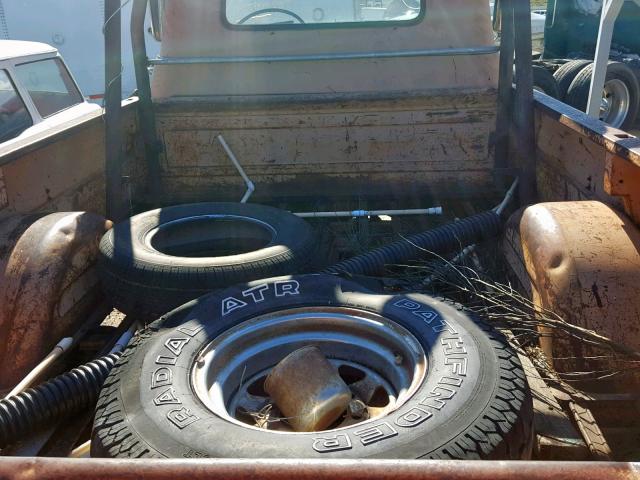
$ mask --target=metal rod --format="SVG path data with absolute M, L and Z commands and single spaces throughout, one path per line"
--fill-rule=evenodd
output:
M 9 398 L 18 394 L 25 390 L 35 383 L 38 378 L 59 358 L 74 345 L 74 339 L 71 337 L 66 337 L 56 344 L 56 345 L 48 355 L 37 365 L 7 394 L 5 398 Z
M 513 76 L 514 54 L 514 29 L 512 0 L 500 0 L 500 46 L 498 97 L 498 107 L 496 119 L 495 160 L 495 168 L 504 168 L 508 167 L 509 133 L 512 122 L 513 113 L 512 109 L 513 99 Z
M 173 480 L 177 478 L 201 479 L 268 480 L 300 479 L 305 480 L 335 480 L 347 478 L 351 480 L 470 480 L 548 480 L 554 478 L 565 480 L 628 480 L 639 477 L 640 465 L 628 462 L 615 463 L 611 462 L 522 461 L 420 460 L 334 460 L 286 459 L 143 459 L 93 459 L 18 457 L 2 457 L 0 461 L 0 477 L 4 479 L 37 479 L 96 480 L 122 478 L 141 478 L 149 480 Z
M 232 57 L 222 56 L 198 57 L 160 57 L 148 60 L 149 65 L 173 65 L 206 64 L 285 62 L 326 61 L 365 59 L 398 58 L 415 57 L 485 55 L 499 53 L 499 46 L 482 46 L 478 47 L 454 48 L 413 50 L 389 52 L 353 52 L 318 54 L 296 55 L 237 56 Z
M 105 70 L 105 151 L 106 217 L 115 221 L 119 221 L 125 218 L 127 213 L 122 180 L 122 128 L 121 105 L 121 76 L 122 72 L 121 43 L 121 27 L 120 0 L 106 0 L 104 13 L 106 21 L 104 28 Z
M 235 155 L 222 136 L 223 135 L 218 135 L 217 139 L 225 151 L 227 155 L 244 181 L 247 187 L 247 190 L 239 203 L 246 203 L 254 191 L 255 189 L 255 185 L 249 178 L 240 164 Z
M 624 0 L 605 0 L 602 5 L 602 11 L 599 26 L 598 36 L 594 59 L 593 71 L 591 79 L 588 101 L 586 112 L 590 117 L 598 119 L 599 117 L 602 99 L 602 94 L 605 82 L 614 27 L 615 22 L 623 6 Z
M 442 207 L 432 207 L 434 208 L 420 209 L 390 210 L 370 210 L 339 211 L 311 212 L 304 212 L 294 213 L 294 215 L 304 218 L 315 218 L 338 217 L 359 217 L 385 215 L 393 216 L 408 215 L 442 215 Z
M 534 120 L 533 95 L 532 49 L 531 28 L 531 15 L 530 2 L 526 0 L 511 0 L 514 12 L 514 38 L 516 86 L 514 105 L 515 144 L 521 169 L 519 195 L 521 204 L 528 204 L 534 202 L 536 195 L 536 150 Z
M 134 0 L 132 8 L 130 29 L 134 61 L 134 65 L 139 101 L 138 105 L 139 119 L 139 124 L 145 148 L 145 155 L 148 166 L 149 178 L 149 187 L 152 199 L 158 205 L 160 200 L 160 168 L 158 156 L 160 151 L 160 145 L 156 133 L 156 123 L 155 114 L 152 102 L 145 41 L 145 18 L 148 0 Z

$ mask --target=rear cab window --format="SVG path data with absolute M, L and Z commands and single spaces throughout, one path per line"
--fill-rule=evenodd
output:
M 243 0 L 225 0 L 225 19 L 227 24 L 234 27 L 242 27 L 247 28 L 301 26 L 307 25 L 316 26 L 363 25 L 385 23 L 412 23 L 421 19 L 424 12 L 424 0 L 255 0 L 251 1 Z
M 83 98 L 62 61 L 56 58 L 50 58 L 16 65 L 15 70 L 18 81 L 28 92 L 38 112 L 43 119 L 61 111 L 83 102 Z
M 0 143 L 9 140 L 18 136 L 29 127 L 33 125 L 33 121 L 22 99 L 18 93 L 6 70 L 0 70 Z

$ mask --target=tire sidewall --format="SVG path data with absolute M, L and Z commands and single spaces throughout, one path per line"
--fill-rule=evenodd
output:
M 438 456 L 478 418 L 491 401 L 499 380 L 498 361 L 488 336 L 479 325 L 451 305 L 423 295 L 375 295 L 350 282 L 321 274 L 256 282 L 204 297 L 192 303 L 193 307 L 167 316 L 152 327 L 157 332 L 134 353 L 127 370 L 127 381 L 120 382 L 121 397 L 130 425 L 153 450 L 166 457 L 221 457 L 364 458 L 414 458 Z M 246 428 L 219 417 L 208 410 L 194 394 L 190 382 L 190 372 L 200 351 L 219 334 L 252 317 L 286 308 L 309 305 L 343 306 L 376 312 L 400 324 L 415 336 L 428 354 L 428 369 L 423 383 L 404 405 L 386 417 L 332 432 L 285 434 Z M 250 303 L 223 316 L 223 306 L 230 298 L 247 300 L 241 293 L 261 285 L 268 285 L 264 303 Z M 297 283 L 297 293 L 278 297 L 276 289 Z
M 164 265 L 174 267 L 197 268 L 208 269 L 264 261 L 296 251 L 308 241 L 311 234 L 310 227 L 301 219 L 285 211 L 262 205 L 218 202 L 212 203 L 190 204 L 164 208 L 141 213 L 118 225 L 105 234 L 102 250 L 110 256 L 109 263 L 127 266 L 134 264 L 138 267 Z M 255 251 L 229 256 L 196 258 L 167 255 L 153 248 L 147 238 L 153 230 L 167 223 L 188 217 L 209 215 L 213 214 L 235 216 L 256 220 L 269 226 L 274 232 L 274 237 L 268 245 Z

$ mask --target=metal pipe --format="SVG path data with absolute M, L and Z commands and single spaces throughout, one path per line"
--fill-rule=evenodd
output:
M 88 440 L 77 447 L 70 452 L 69 457 L 72 458 L 90 458 L 90 450 L 91 442 L 92 441 Z
M 119 353 L 125 348 L 135 333 L 139 326 L 137 322 L 133 322 L 126 331 L 123 332 L 109 352 L 109 354 Z
M 513 98 L 513 76 L 514 54 L 514 29 L 512 0 L 501 0 L 499 5 L 501 18 L 499 72 L 498 95 L 498 106 L 496 118 L 494 161 L 495 167 L 499 169 L 508 167 L 509 159 L 509 131 L 511 127 L 513 114 L 512 108 Z
M 520 203 L 524 205 L 534 202 L 536 195 L 536 151 L 534 117 L 533 98 L 532 42 L 531 33 L 531 19 L 530 2 L 522 0 L 512 0 L 514 24 L 514 38 L 516 86 L 513 121 L 515 128 L 515 141 L 521 170 L 519 194 L 520 198 Z
M 106 21 L 104 25 L 105 71 L 105 165 L 106 197 L 106 217 L 115 221 L 123 220 L 127 214 L 122 178 L 122 127 L 121 104 L 121 78 L 122 74 L 121 43 L 121 27 L 120 0 L 106 0 L 104 4 L 105 9 L 104 13 Z
M 47 356 L 37 365 L 9 392 L 5 398 L 14 396 L 30 387 L 46 372 L 51 365 L 80 341 L 87 333 L 92 328 L 102 322 L 106 313 L 104 304 L 102 305 L 92 313 L 87 321 L 77 329 L 72 337 L 66 337 L 60 340 Z
M 145 39 L 145 18 L 148 0 L 133 0 L 130 29 L 135 73 L 139 99 L 138 108 L 140 129 L 144 144 L 146 161 L 148 165 L 149 177 L 149 186 L 152 199 L 157 205 L 160 200 L 160 166 L 158 156 L 161 149 L 156 133 L 156 120 L 152 102 Z
M 179 478 L 218 480 L 281 480 L 293 478 L 304 480 L 341 480 L 347 478 L 351 480 L 492 480 L 548 480 L 555 477 L 564 480 L 629 480 L 640 476 L 640 465 L 629 462 L 504 461 L 404 460 L 369 460 L 254 459 L 153 459 L 83 459 L 28 457 L 1 457 L 0 462 L 0 477 L 4 479 L 31 479 L 102 480 L 118 478 L 143 478 L 149 480 L 172 480 Z
M 249 178 L 240 164 L 235 155 L 222 136 L 223 135 L 218 135 L 217 139 L 225 151 L 227 155 L 237 170 L 247 186 L 247 190 L 239 203 L 246 203 L 254 191 L 255 189 L 255 185 Z
M 149 65 L 175 65 L 208 64 L 289 62 L 325 61 L 369 59 L 447 56 L 465 56 L 494 54 L 499 52 L 499 46 L 477 46 L 477 47 L 430 49 L 411 50 L 390 52 L 352 52 L 317 54 L 295 55 L 236 56 L 178 57 L 160 57 L 148 60 Z
M 515 191 L 519 184 L 519 178 L 516 178 L 513 182 L 511 186 L 505 195 L 505 196 L 500 204 L 493 209 L 498 215 L 502 215 L 502 214 L 510 202 L 512 201 Z
M 25 390 L 35 383 L 38 378 L 59 358 L 75 344 L 73 337 L 66 337 L 59 341 L 49 354 L 35 367 L 7 394 L 5 398 L 12 397 Z
M 433 208 L 421 209 L 387 210 L 370 210 L 337 211 L 313 212 L 302 212 L 294 213 L 294 215 L 304 218 L 315 218 L 338 217 L 359 217 L 385 215 L 393 216 L 410 215 L 441 215 L 443 211 L 442 207 L 431 207 Z
M 599 117 L 608 64 L 614 27 L 615 22 L 623 6 L 624 0 L 605 0 L 602 5 L 602 9 L 600 21 L 596 48 L 594 58 L 593 72 L 591 80 L 586 112 L 590 117 L 598 119 Z

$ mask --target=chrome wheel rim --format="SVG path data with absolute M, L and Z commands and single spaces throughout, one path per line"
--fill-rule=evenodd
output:
M 413 395 L 422 382 L 427 370 L 427 362 L 424 350 L 416 338 L 402 326 L 382 316 L 362 310 L 339 307 L 304 307 L 269 314 L 244 322 L 225 332 L 204 347 L 199 354 L 191 372 L 191 383 L 196 396 L 214 414 L 242 427 L 281 433 L 295 433 L 273 404 L 263 388 L 264 379 L 277 363 L 292 352 L 304 346 L 316 345 L 336 368 L 351 390 L 354 398 L 362 401 L 366 406 L 366 415 L 356 419 L 347 412 L 327 430 L 338 430 L 352 425 L 373 421 L 399 408 Z
M 616 128 L 621 127 L 627 117 L 630 106 L 630 93 L 628 88 L 622 80 L 617 79 L 613 79 L 605 82 L 600 110 L 600 120 Z

